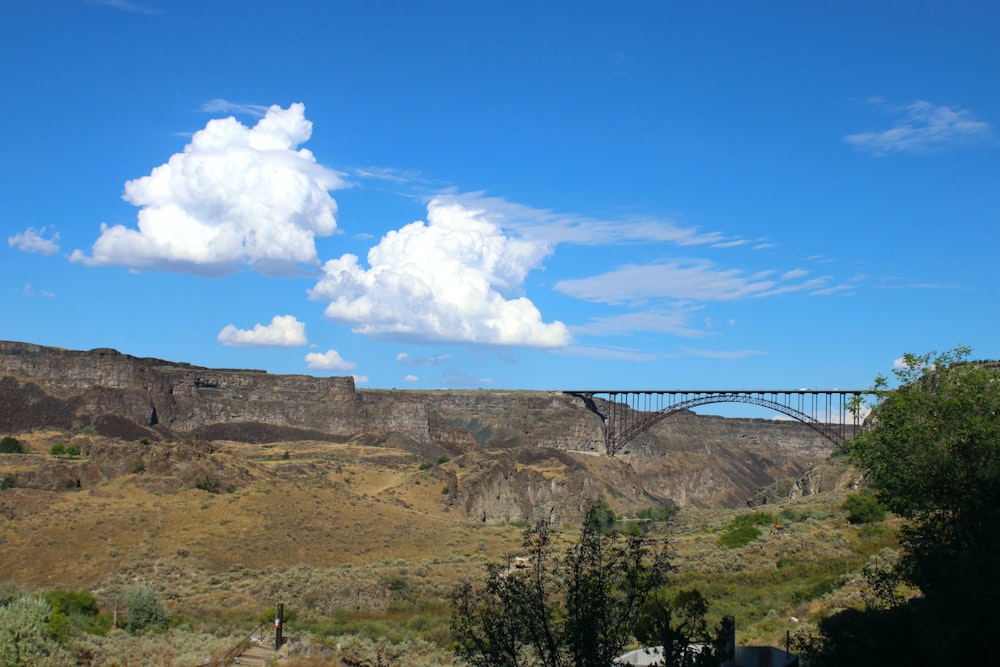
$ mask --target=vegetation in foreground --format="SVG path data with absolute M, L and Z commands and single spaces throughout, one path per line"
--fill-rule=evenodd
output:
M 995 644 L 995 632 L 1000 622 L 1000 426 L 1000 363 L 970 362 L 968 348 L 958 348 L 945 354 L 904 355 L 905 366 L 896 372 L 899 388 L 889 389 L 887 379 L 879 378 L 873 391 L 877 399 L 872 427 L 859 435 L 851 445 L 851 455 L 867 473 L 880 501 L 891 511 L 907 520 L 901 531 L 901 550 L 889 567 L 867 571 L 868 594 L 865 607 L 845 610 L 821 620 L 818 633 L 799 640 L 812 665 L 877 664 L 939 665 L 946 664 L 1000 665 L 1000 651 Z
M 151 621 L 132 621 L 124 584 L 102 585 L 92 590 L 56 592 L 55 598 L 79 595 L 97 602 L 78 605 L 67 625 L 54 610 L 36 633 L 56 664 L 66 664 L 67 655 L 84 665 L 195 665 L 219 657 L 260 623 L 272 620 L 274 602 L 283 601 L 291 615 L 285 627 L 300 665 L 446 665 L 456 663 L 451 600 L 457 581 L 488 582 L 490 569 L 508 562 L 501 556 L 474 552 L 443 559 L 388 559 L 357 566 L 239 568 L 186 581 L 180 565 L 163 563 L 155 580 L 146 572 L 130 574 L 148 579 L 141 617 Z M 745 512 L 684 508 L 669 522 L 626 520 L 613 525 L 623 534 L 616 540 L 643 539 L 670 545 L 671 572 L 665 586 L 653 598 L 684 609 L 697 608 L 697 600 L 686 592 L 695 591 L 704 602 L 703 623 L 714 634 L 725 615 L 736 617 L 739 643 L 782 645 L 786 631 L 820 619 L 827 607 L 858 597 L 858 582 L 871 555 L 895 546 L 894 523 L 851 525 L 843 508 L 844 494 L 782 502 L 767 509 L 781 527 L 761 526 L 761 535 L 743 547 L 721 546 L 718 541 Z M 553 527 L 546 538 L 555 555 L 580 542 L 587 527 Z M 379 608 L 353 608 L 333 592 L 364 591 L 386 596 L 387 604 Z M 7 584 L 5 600 L 42 595 L 48 601 L 50 591 Z M 524 535 L 524 527 L 497 527 L 513 537 Z M 511 555 L 531 556 L 527 550 L 510 548 Z M 43 656 L 33 655 L 31 664 L 44 664 Z M 118 612 L 117 627 L 112 627 L 115 608 Z

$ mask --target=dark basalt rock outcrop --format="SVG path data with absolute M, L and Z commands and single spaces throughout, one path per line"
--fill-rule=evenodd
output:
M 685 413 L 664 420 L 631 442 L 627 452 L 613 459 L 604 455 L 604 424 L 592 401 L 560 392 L 501 390 L 437 391 L 357 390 L 353 378 L 269 374 L 260 370 L 215 369 L 126 355 L 107 348 L 81 352 L 0 340 L 0 434 L 55 428 L 77 433 L 84 430 L 125 441 L 187 439 L 262 443 L 301 440 L 382 443 L 411 451 L 425 460 L 473 453 L 478 466 L 449 497 L 471 517 L 492 522 L 573 515 L 587 499 L 612 494 L 623 508 L 666 503 L 738 506 L 778 479 L 794 477 L 831 454 L 831 445 L 806 426 L 788 421 L 708 417 Z M 53 473 L 53 486 L 70 482 Z

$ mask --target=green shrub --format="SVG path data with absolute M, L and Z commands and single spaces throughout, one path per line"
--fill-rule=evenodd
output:
M 657 522 L 666 522 L 673 518 L 679 511 L 679 507 L 669 506 L 653 506 L 642 509 L 637 513 L 637 517 L 641 519 Z
M 638 537 L 643 534 L 643 530 L 639 523 L 635 522 L 628 522 L 621 531 L 624 536 L 628 537 L 633 536 Z
M 71 617 L 75 615 L 96 616 L 100 611 L 98 604 L 94 596 L 88 591 L 71 591 L 63 589 L 54 589 L 44 594 L 44 597 L 52 607 L 54 611 L 58 611 Z
M 209 474 L 203 474 L 195 483 L 195 487 L 198 489 L 215 494 L 219 493 L 220 487 L 220 481 L 215 475 Z
M 56 589 L 43 594 L 44 598 L 52 608 L 52 615 L 49 621 L 50 631 L 54 637 L 64 642 L 69 639 L 74 628 L 90 634 L 105 635 L 110 628 L 111 623 L 109 617 L 99 618 L 100 609 L 94 596 L 89 591 L 70 591 L 63 589 Z
M 134 633 L 149 629 L 166 629 L 169 622 L 170 614 L 153 589 L 147 586 L 134 586 L 125 591 L 125 608 L 127 619 L 127 627 L 130 632 Z
M 880 522 L 886 519 L 886 509 L 873 494 L 862 492 L 848 496 L 840 507 L 847 512 L 847 520 L 852 524 L 863 524 Z
M 438 465 L 442 465 L 447 463 L 451 460 L 449 456 L 445 455 L 443 455 L 438 458 L 437 463 Z
M 427 461 L 426 461 L 419 464 L 418 469 L 422 471 L 434 467 L 434 463 Z
M 30 595 L 23 595 L 0 607 L 0 665 L 68 664 L 65 660 L 69 658 L 53 639 L 53 627 L 49 624 L 54 612 L 48 602 L 41 598 Z
M 21 454 L 27 451 L 24 445 L 17 439 L 11 436 L 4 436 L 0 441 L 0 453 L 4 453 Z
M 15 486 L 15 480 L 12 474 L 5 474 L 0 480 L 0 490 L 4 490 L 12 488 Z
M 756 511 L 738 515 L 727 525 L 725 533 L 719 538 L 718 543 L 722 546 L 729 548 L 740 548 L 758 538 L 762 533 L 759 526 L 772 526 L 775 521 L 775 515 L 766 512 Z
M 51 446 L 49 450 L 49 454 L 53 456 L 62 456 L 66 454 L 66 448 L 64 443 L 60 442 L 56 442 Z
M 756 539 L 761 535 L 761 531 L 756 527 L 752 525 L 741 525 L 730 527 L 718 540 L 718 544 L 731 549 L 743 547 Z
M 69 456 L 74 457 L 80 455 L 80 448 L 76 445 L 71 445 L 66 448 L 66 454 Z
M 770 513 L 759 511 L 756 511 L 736 516 L 730 523 L 730 529 L 745 526 L 772 526 L 775 522 L 775 516 Z

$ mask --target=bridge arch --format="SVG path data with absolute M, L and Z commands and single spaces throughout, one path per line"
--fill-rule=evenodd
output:
M 740 403 L 758 406 L 773 410 L 806 425 L 839 449 L 854 433 L 860 424 L 855 404 L 864 392 L 860 390 L 801 390 L 648 390 L 570 391 L 566 393 L 582 398 L 589 409 L 601 417 L 605 425 L 606 452 L 613 456 L 623 451 L 626 445 L 641 433 L 671 416 L 696 407 L 716 403 Z

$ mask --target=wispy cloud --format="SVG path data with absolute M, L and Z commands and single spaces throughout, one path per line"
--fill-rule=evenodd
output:
M 637 362 L 648 362 L 657 360 L 660 355 L 631 348 L 609 346 L 605 347 L 595 346 L 577 346 L 573 345 L 556 352 L 559 354 L 596 360 L 611 360 Z
M 305 324 L 297 320 L 293 315 L 275 316 L 268 325 L 256 324 L 251 330 L 241 330 L 230 324 L 223 328 L 216 339 L 225 346 L 236 347 L 292 347 L 305 345 L 307 341 L 305 330 Z
M 267 105 L 258 105 L 232 102 L 224 99 L 216 98 L 202 105 L 200 111 L 213 114 L 224 113 L 245 115 L 258 118 L 263 118 L 266 114 L 269 108 Z
M 38 230 L 30 227 L 23 232 L 17 233 L 8 237 L 8 242 L 9 246 L 25 252 L 30 252 L 51 255 L 59 252 L 59 245 L 58 243 L 60 236 L 58 232 L 54 232 L 46 239 L 46 230 L 45 226 Z
M 131 13 L 150 15 L 158 15 L 164 13 L 160 9 L 149 7 L 127 0 L 90 0 L 91 4 L 100 5 Z
M 441 378 L 442 385 L 447 386 L 478 387 L 490 386 L 494 384 L 493 380 L 489 378 L 476 377 L 456 368 L 449 368 L 443 374 Z
M 401 353 L 396 356 L 396 361 L 412 367 L 423 367 L 441 365 L 445 364 L 451 361 L 452 357 L 447 354 L 443 354 L 421 357 L 413 357 L 407 353 Z
M 693 313 L 701 308 L 686 306 L 670 311 L 655 309 L 639 312 L 633 312 L 610 316 L 592 318 L 586 323 L 570 327 L 573 335 L 590 335 L 603 336 L 642 332 L 665 333 L 687 337 L 698 337 L 710 335 L 707 331 L 694 328 L 691 324 Z
M 604 245 L 608 244 L 642 242 L 661 242 L 684 246 L 710 245 L 717 247 L 728 247 L 745 244 L 745 240 L 715 232 L 703 232 L 697 227 L 680 225 L 672 221 L 653 217 L 627 216 L 616 218 L 596 218 L 555 212 L 508 201 L 501 197 L 487 197 L 481 191 L 453 195 L 454 199 L 500 227 L 514 231 L 525 237 L 541 239 L 550 244 Z
M 55 298 L 55 293 L 45 290 L 37 290 L 29 283 L 23 287 L 22 294 L 25 296 L 34 296 L 38 295 L 43 296 L 47 298 Z
M 769 353 L 759 350 L 701 350 L 690 348 L 680 348 L 683 352 L 689 355 L 705 358 L 729 360 L 746 358 L 748 357 L 764 355 Z
M 896 117 L 896 121 L 890 129 L 845 135 L 845 141 L 861 151 L 879 157 L 897 153 L 907 153 L 924 152 L 991 140 L 993 133 L 990 124 L 977 119 L 973 113 L 961 108 L 935 105 L 921 100 L 902 105 L 890 105 L 880 98 L 872 98 L 868 103 L 885 108 L 886 112 Z
M 605 273 L 585 278 L 563 280 L 556 283 L 555 289 L 570 296 L 589 301 L 604 303 L 642 302 L 649 299 L 665 298 L 679 300 L 710 301 L 725 301 L 751 297 L 772 296 L 785 293 L 821 288 L 829 278 L 825 277 L 801 280 L 805 272 L 792 272 L 791 277 L 772 279 L 767 277 L 772 273 L 767 271 L 749 275 L 738 269 L 720 269 L 713 262 L 703 259 L 679 259 L 644 265 L 626 265 Z

